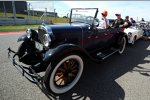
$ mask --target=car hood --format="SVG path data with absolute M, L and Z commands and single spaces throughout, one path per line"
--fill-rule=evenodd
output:
M 80 31 L 79 30 L 81 31 L 83 29 L 87 29 L 89 25 L 85 24 L 81 24 L 83 23 L 79 24 L 80 23 L 77 24 L 73 24 L 75 23 L 71 24 L 61 24 L 53 25 L 49 25 L 49 28 L 50 26 L 54 34 L 57 33 L 62 33 L 66 32 L 64 33 L 68 32 L 71 33 L 75 31 L 76 30 Z
M 65 42 L 63 41 L 70 43 L 80 44 L 83 34 L 83 33 L 87 31 L 89 26 L 88 24 L 82 24 L 84 23 L 80 24 L 79 23 L 77 24 L 65 24 L 55 25 L 51 25 L 47 26 L 50 27 L 54 36 L 56 41 L 58 42 L 56 43 Z

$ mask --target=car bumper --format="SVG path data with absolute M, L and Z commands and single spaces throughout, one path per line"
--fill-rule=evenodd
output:
M 37 84 L 41 82 L 42 78 L 42 77 L 35 72 L 31 67 L 32 66 L 28 66 L 22 65 L 19 61 L 18 62 L 16 58 L 17 54 L 17 53 L 9 48 L 8 49 L 8 57 L 12 62 L 14 67 L 15 66 L 17 68 L 20 73 L 21 71 L 22 76 L 26 76 L 24 77 L 29 80 L 31 82 Z
M 128 38 L 128 43 L 132 43 L 132 39 Z

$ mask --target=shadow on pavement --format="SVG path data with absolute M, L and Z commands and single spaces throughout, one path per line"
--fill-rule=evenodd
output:
M 101 63 L 94 63 L 89 60 L 86 61 L 84 72 L 81 79 L 80 80 L 74 88 L 65 94 L 60 96 L 60 100 L 103 100 L 123 100 L 125 96 L 125 93 L 123 89 L 115 80 L 117 79 L 126 73 L 130 71 L 139 64 L 143 64 L 148 62 L 150 62 L 143 59 L 149 55 L 150 55 L 150 50 L 147 50 L 148 47 L 150 43 L 149 41 L 147 41 L 140 40 L 136 42 L 134 46 L 127 46 L 125 53 L 122 55 L 117 55 L 117 54 L 110 57 Z

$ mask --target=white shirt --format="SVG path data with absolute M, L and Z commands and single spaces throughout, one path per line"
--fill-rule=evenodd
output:
M 104 23 L 105 23 L 104 19 L 103 21 L 102 19 L 99 23 L 99 26 L 96 28 L 101 29 L 105 29 Z M 106 21 L 107 24 L 109 27 L 110 23 L 109 25 L 109 20 L 107 18 Z

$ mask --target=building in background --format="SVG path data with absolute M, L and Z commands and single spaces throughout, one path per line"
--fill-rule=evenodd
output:
M 43 11 L 33 10 L 29 10 L 29 11 L 31 14 L 31 16 L 34 11 L 34 16 L 42 16 L 43 14 L 49 16 L 53 17 L 57 17 L 57 15 L 58 17 L 57 12 L 50 12 L 46 11 L 48 12 Z
M 25 1 L 14 1 L 15 3 L 16 13 L 21 14 L 27 14 L 27 2 Z M 0 12 L 13 13 L 12 2 L 13 1 L 0 1 Z
M 44 14 L 48 16 L 55 17 L 57 17 L 57 13 L 56 12 L 52 12 L 44 11 L 45 9 L 43 11 L 33 10 L 33 8 L 31 9 L 30 3 L 28 3 L 25 1 L 14 1 L 15 5 L 15 9 L 17 14 L 27 14 L 25 15 L 29 14 L 31 16 L 42 16 Z M 5 13 L 13 13 L 12 1 L 0 1 L 0 12 Z

